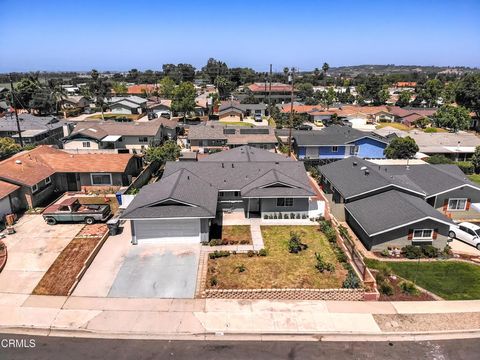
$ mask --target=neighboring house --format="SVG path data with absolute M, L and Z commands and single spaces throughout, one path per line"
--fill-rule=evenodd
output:
M 432 165 L 428 164 L 408 165 L 379 165 L 354 156 L 340 161 L 319 167 L 321 178 L 321 185 L 330 203 L 331 212 L 338 220 L 347 222 L 367 248 L 380 251 L 390 246 L 401 247 L 411 244 L 431 244 L 442 249 L 447 243 L 449 227 L 452 223 L 451 219 L 463 220 L 480 217 L 477 208 L 480 201 L 480 188 L 466 178 L 465 174 L 455 165 Z
M 22 138 L 24 144 L 32 145 L 45 144 L 53 144 L 57 145 L 61 143 L 59 140 L 69 133 L 71 125 L 64 121 L 59 120 L 53 116 L 36 116 L 25 113 L 23 114 L 18 114 Z M 21 142 L 19 140 L 16 118 L 14 113 L 9 113 L 0 119 L 0 137 L 12 137 L 17 143 Z
M 165 140 L 176 139 L 177 131 L 177 125 L 176 121 L 161 118 L 146 122 L 114 122 L 110 121 L 102 122 L 79 122 L 70 135 L 63 139 L 64 149 L 71 150 L 118 149 L 118 153 L 125 152 L 142 151 L 151 146 L 158 146 Z
M 132 95 L 131 96 L 119 97 L 113 97 L 108 100 L 109 107 L 113 113 L 120 114 L 141 114 L 147 112 L 147 99 L 138 96 Z
M 390 106 L 389 111 L 393 114 L 395 118 L 395 122 L 398 122 L 408 126 L 413 126 L 415 121 L 421 118 L 425 117 L 431 119 L 434 114 L 436 113 L 437 109 L 433 108 L 430 109 L 426 108 L 416 108 L 406 107 L 402 108 L 397 106 Z
M 164 99 L 158 99 L 154 97 L 148 99 L 147 106 L 148 112 L 157 115 L 154 117 L 162 117 L 169 118 L 172 116 L 171 107 L 172 100 Z
M 144 187 L 123 213 L 122 218 L 132 221 L 132 243 L 151 241 L 158 242 L 181 242 L 196 243 L 209 240 L 209 228 L 212 220 L 221 215 L 223 211 L 243 213 L 246 218 L 255 217 L 267 218 L 273 214 L 282 214 L 282 219 L 288 219 L 286 223 L 294 223 L 296 219 L 304 219 L 309 216 L 310 200 L 315 196 L 302 163 L 290 159 L 285 156 L 246 146 L 211 155 L 196 162 L 190 161 L 167 162 L 163 176 L 159 182 Z
M 268 99 L 269 95 L 273 102 L 279 103 L 284 102 L 292 100 L 291 99 L 292 86 L 288 84 L 276 83 L 259 83 L 261 82 L 252 84 L 247 87 L 249 93 L 250 92 L 255 99 L 260 100 Z M 294 90 L 295 95 L 298 91 Z M 238 97 L 241 98 L 240 94 Z
M 19 192 L 20 186 L 3 181 L 0 180 L 0 222 L 2 222 L 5 216 L 5 215 L 17 212 L 20 208 L 21 203 L 19 197 Z
M 62 100 L 61 102 L 62 108 L 67 109 L 84 109 L 90 105 L 90 101 L 86 98 L 83 96 L 76 95 L 78 96 L 69 96 Z
M 191 126 L 189 127 L 187 139 L 192 151 L 197 151 L 201 153 L 205 153 L 246 145 L 267 150 L 274 150 L 278 142 L 273 128 L 267 126 L 250 128 L 242 126 L 229 126 L 209 123 Z
M 474 153 L 477 146 L 480 146 L 480 138 L 472 133 L 461 131 L 455 133 L 445 132 L 429 133 L 419 130 L 415 130 L 407 132 L 388 127 L 386 128 L 375 130 L 375 133 L 391 138 L 394 137 L 404 137 L 409 136 L 413 138 L 419 147 L 419 152 L 417 153 L 417 157 L 426 157 L 434 155 L 442 155 L 454 161 L 465 161 L 470 160 Z
M 128 186 L 131 182 L 133 177 L 138 175 L 141 170 L 142 162 L 141 158 L 128 154 L 72 154 L 47 146 L 39 146 L 32 150 L 19 153 L 6 160 L 0 162 L 0 180 L 20 187 L 18 199 L 18 204 L 13 205 L 18 209 L 31 208 L 47 204 L 65 191 L 77 191 L 88 188 L 118 188 L 122 186 Z
M 243 121 L 244 117 L 249 117 L 257 115 L 264 116 L 268 114 L 267 109 L 267 105 L 263 103 L 257 104 L 242 104 L 238 102 L 230 101 L 224 101 L 219 108 L 219 120 L 224 121 Z
M 293 131 L 292 134 L 294 151 L 299 160 L 327 160 L 342 159 L 351 156 L 356 156 L 364 158 L 384 158 L 384 151 L 389 142 L 387 139 L 372 132 L 365 132 L 354 129 L 347 126 L 333 125 L 320 130 L 310 131 Z
M 137 84 L 139 85 L 134 85 L 128 86 L 127 91 L 128 94 L 133 95 L 148 95 L 156 91 L 159 91 L 160 89 L 159 85 L 153 84 Z

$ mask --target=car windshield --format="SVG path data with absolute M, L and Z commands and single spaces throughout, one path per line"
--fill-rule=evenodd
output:
M 477 234 L 476 235 L 480 237 L 480 228 L 473 231 Z

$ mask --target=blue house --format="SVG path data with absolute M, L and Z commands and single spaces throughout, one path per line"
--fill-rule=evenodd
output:
M 385 148 L 388 146 L 389 140 L 372 132 L 366 132 L 358 130 L 345 126 L 334 125 L 317 131 L 294 131 L 292 136 L 293 138 L 293 148 L 299 160 L 333 160 L 346 158 L 350 156 L 355 156 L 368 159 L 380 159 L 385 158 L 384 153 Z

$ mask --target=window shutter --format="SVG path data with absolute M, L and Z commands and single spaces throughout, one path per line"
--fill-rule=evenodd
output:
M 433 230 L 432 239 L 435 240 L 437 239 L 438 229 L 439 228 L 436 228 Z
M 448 207 L 448 205 L 449 199 L 445 199 L 444 202 L 443 207 L 443 211 L 447 211 Z
M 408 240 L 412 240 L 413 238 L 413 229 L 409 229 L 408 232 Z
M 470 209 L 471 201 L 470 199 L 467 199 L 466 208 L 467 211 Z

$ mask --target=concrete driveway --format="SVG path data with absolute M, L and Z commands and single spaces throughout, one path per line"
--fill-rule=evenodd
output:
M 23 215 L 15 226 L 16 233 L 12 235 L 8 235 L 3 241 L 7 245 L 8 253 L 8 259 L 5 267 L 0 274 L 0 292 L 26 294 L 30 294 L 60 253 L 65 247 L 82 228 L 85 224 L 60 224 L 53 226 L 47 225 L 41 215 Z
M 457 239 L 453 239 L 449 244 L 451 247 L 453 252 L 455 253 L 474 256 L 480 256 L 480 250 L 477 249 L 473 246 Z
M 169 244 L 144 244 L 140 243 L 129 250 L 108 294 L 108 297 L 159 298 L 193 298 L 195 294 L 200 248 L 200 244 L 173 245 Z

